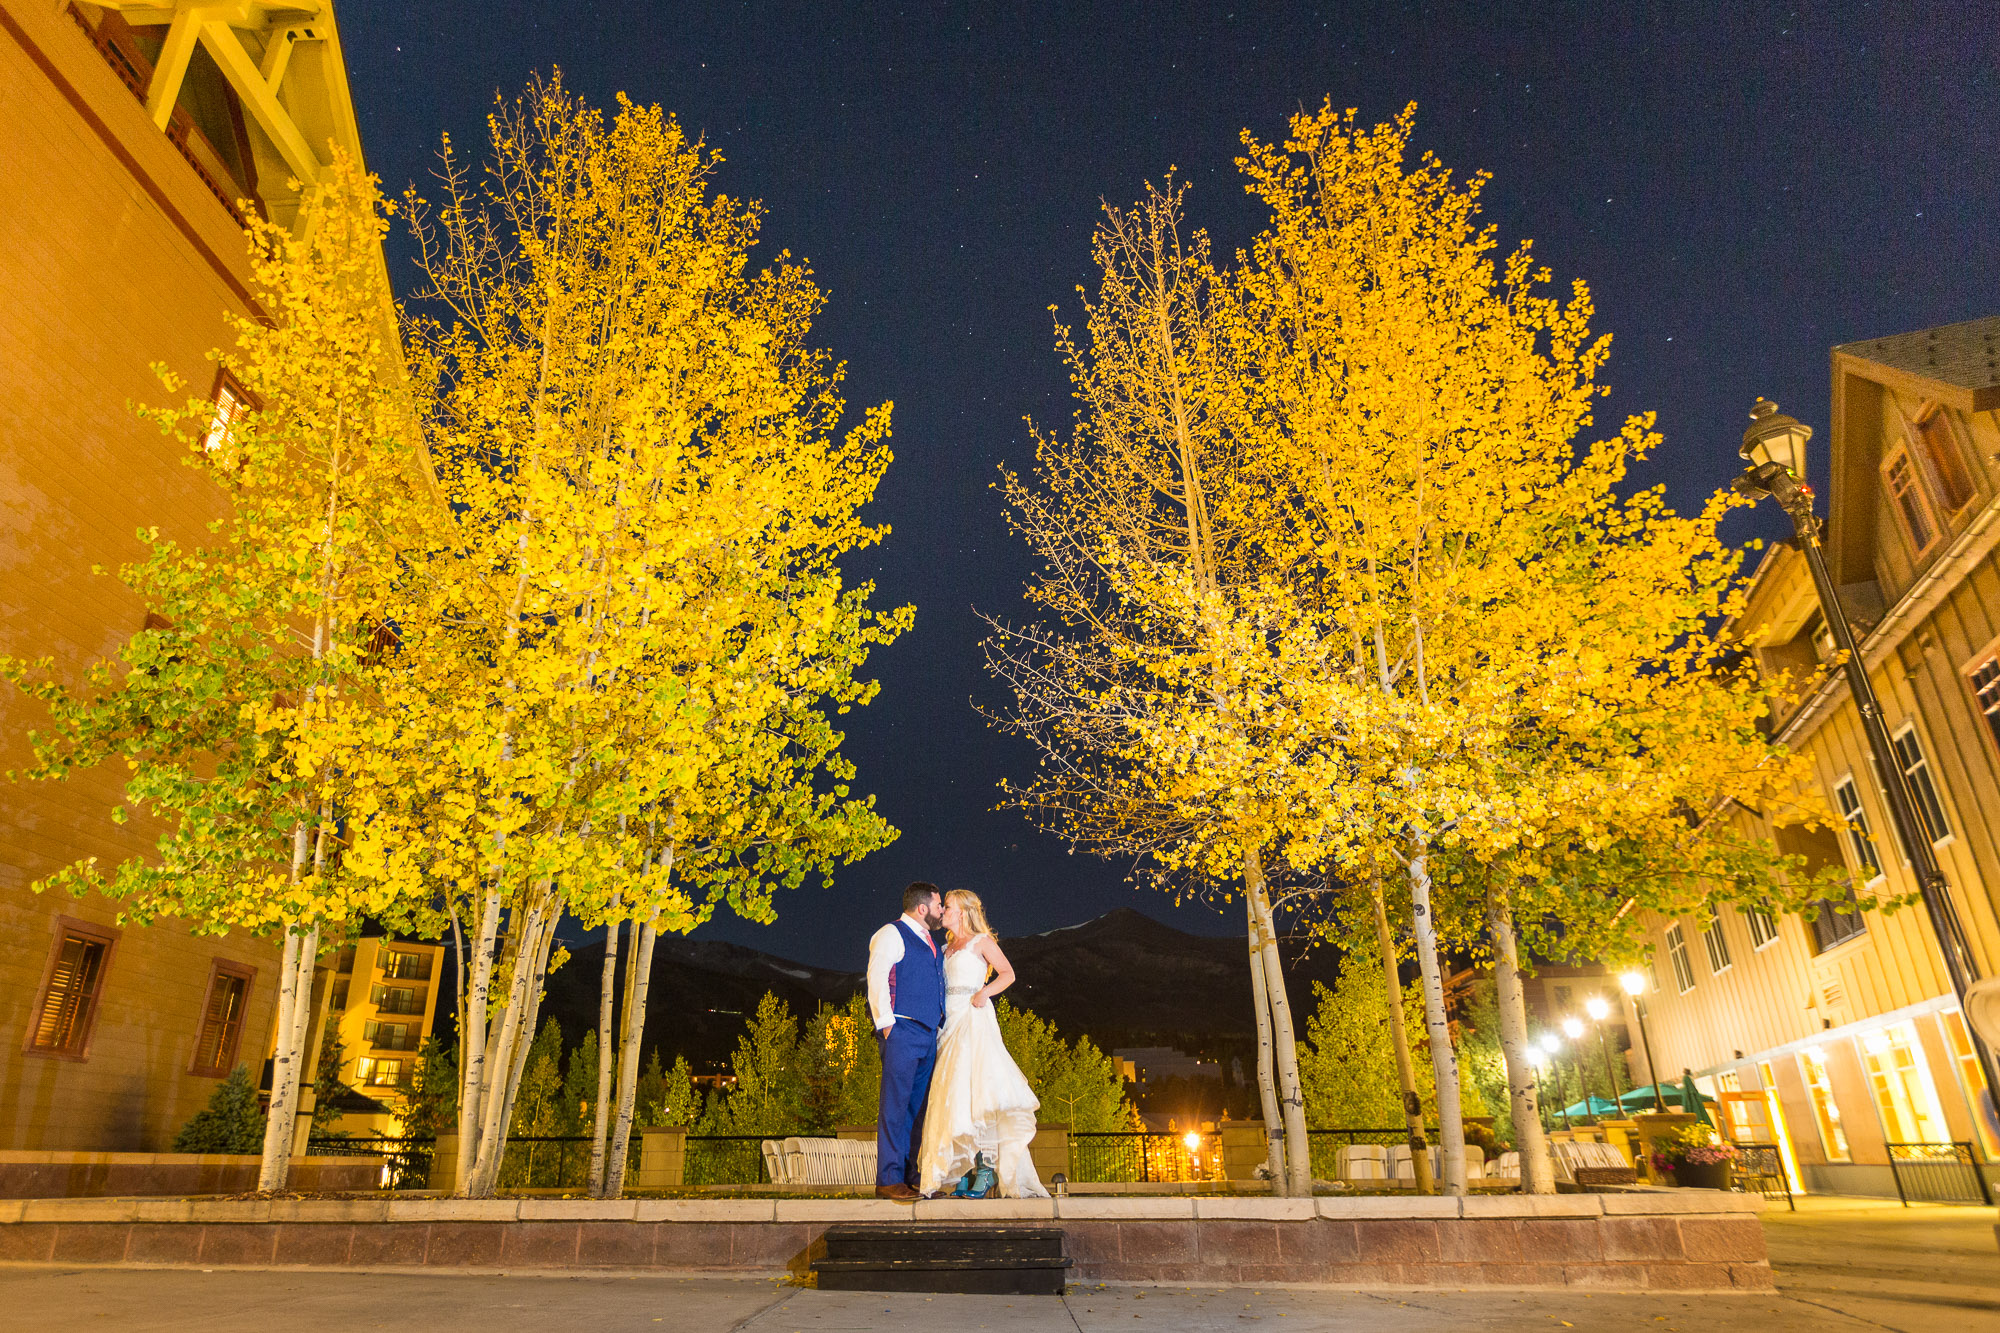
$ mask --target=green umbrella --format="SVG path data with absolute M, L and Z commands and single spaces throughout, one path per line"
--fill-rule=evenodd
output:
M 1684 1069 L 1681 1090 L 1681 1105 L 1683 1110 L 1691 1110 L 1702 1123 L 1714 1129 L 1714 1121 L 1707 1111 L 1705 1103 L 1709 1100 L 1702 1095 L 1696 1087 L 1691 1070 Z
M 1654 1110 L 1654 1086 L 1648 1085 L 1629 1091 L 1619 1098 L 1619 1104 L 1625 1111 L 1648 1112 Z M 1670 1111 L 1683 1109 L 1683 1086 L 1676 1082 L 1660 1084 L 1658 1089 L 1661 1101 Z M 1699 1102 L 1712 1102 L 1712 1098 L 1701 1096 Z

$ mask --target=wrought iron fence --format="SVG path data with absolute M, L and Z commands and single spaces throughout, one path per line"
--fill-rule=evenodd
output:
M 1757 1192 L 1773 1203 L 1782 1196 L 1791 1211 L 1796 1211 L 1795 1190 L 1780 1145 L 1768 1143 L 1740 1143 L 1735 1145 L 1739 1155 L 1732 1169 L 1732 1184 L 1744 1192 Z
M 1946 1142 L 1938 1143 L 1887 1143 L 1891 1169 L 1902 1203 L 1907 1207 L 1912 1201 L 1993 1205 L 1994 1199 L 1982 1165 L 1970 1142 Z
M 1382 1146 L 1407 1145 L 1410 1136 L 1407 1128 L 1380 1129 L 1358 1128 L 1333 1128 L 1308 1130 L 1311 1167 L 1314 1178 L 1321 1180 L 1339 1180 L 1338 1156 L 1340 1148 L 1361 1144 Z M 1426 1130 L 1427 1142 L 1434 1145 L 1438 1142 L 1438 1130 L 1433 1127 Z
M 1069 1133 L 1069 1178 L 1072 1183 L 1100 1183 L 1195 1182 L 1219 1179 L 1224 1175 L 1220 1135 L 1212 1132 L 1162 1133 L 1111 1131 Z
M 768 1182 L 761 1146 L 766 1140 L 782 1140 L 784 1135 L 690 1135 L 685 1140 L 684 1184 L 688 1186 L 750 1184 Z
M 359 1136 L 337 1134 L 308 1137 L 307 1154 L 315 1156 L 381 1156 L 385 1161 L 377 1188 L 391 1190 L 423 1189 L 428 1186 L 436 1139 L 427 1137 Z

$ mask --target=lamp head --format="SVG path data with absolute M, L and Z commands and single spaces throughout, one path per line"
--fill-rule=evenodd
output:
M 1751 424 L 1744 433 L 1739 455 L 1752 466 L 1775 463 L 1803 480 L 1805 446 L 1812 436 L 1812 428 L 1779 411 L 1776 402 L 1759 397 L 1750 412 Z
M 1646 979 L 1643 973 L 1635 969 L 1622 973 L 1619 979 L 1621 987 L 1628 996 L 1637 997 L 1644 993 Z
M 1540 1039 L 1540 1045 L 1542 1050 L 1551 1055 L 1560 1049 L 1561 1041 L 1553 1032 L 1544 1032 Z
M 1592 1022 L 1601 1022 L 1609 1016 L 1611 1009 L 1609 1002 L 1599 995 L 1591 995 L 1585 1002 L 1586 1011 Z
M 1573 1017 L 1563 1019 L 1562 1027 L 1565 1034 L 1573 1040 L 1580 1039 L 1584 1031 L 1584 1026 L 1581 1021 Z

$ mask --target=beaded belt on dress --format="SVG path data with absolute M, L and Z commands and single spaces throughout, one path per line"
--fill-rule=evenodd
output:
M 947 996 L 968 996 L 974 994 L 979 988 L 975 986 L 967 987 L 949 987 L 947 990 Z

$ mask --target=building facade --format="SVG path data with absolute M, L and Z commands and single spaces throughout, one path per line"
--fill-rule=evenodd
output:
M 94 574 L 138 558 L 141 527 L 194 541 L 219 511 L 219 496 L 131 406 L 170 397 L 149 367 L 163 363 L 195 394 L 220 384 L 208 352 L 233 340 L 223 315 L 256 316 L 241 220 L 252 213 L 297 226 L 330 143 L 360 153 L 336 28 L 320 0 L 211 7 L 0 0 L 0 272 L 0 359 L 0 655 L 46 658 L 72 683 L 144 624 L 149 610 L 114 577 Z M 245 935 L 197 936 L 180 924 L 120 925 L 115 902 L 33 893 L 33 883 L 87 855 L 110 864 L 145 853 L 159 832 L 140 819 L 115 824 L 124 774 L 107 768 L 59 785 L 0 783 L 0 1035 L 0 1148 L 161 1151 L 236 1063 L 261 1060 L 274 1017 L 277 949 Z M 40 707 L 0 685 L 0 773 L 28 766 Z
M 1810 1189 L 1894 1196 L 1888 1144 L 1966 1142 L 1989 1163 L 2000 1159 L 2000 1126 L 1922 904 L 1896 905 L 1917 889 L 1872 768 L 1859 715 L 1842 677 L 1802 554 L 1781 544 L 1765 556 L 1737 627 L 1765 670 L 1798 682 L 1773 734 L 1811 757 L 1817 788 L 1849 824 L 1835 833 L 1773 829 L 1749 811 L 1728 816 L 1814 865 L 1845 868 L 1852 892 L 1806 915 L 1775 918 L 1722 905 L 1695 918 L 1645 920 L 1653 954 L 1645 1006 L 1652 1046 L 1665 1078 L 1691 1069 L 1706 1092 L 1763 1092 L 1774 1131 L 1785 1139 Z M 1993 976 L 2000 956 L 2000 558 L 2000 317 L 1835 347 L 1828 478 L 1821 503 L 1827 521 L 1826 554 L 1928 836 L 1945 871 L 1981 975 Z
M 341 948 L 329 959 L 332 981 L 328 1002 L 329 1023 L 340 1042 L 339 1081 L 385 1107 L 384 1112 L 343 1115 L 331 1128 L 351 1133 L 398 1134 L 402 1131 L 421 1046 L 433 1033 L 444 952 L 441 945 L 368 937 Z

